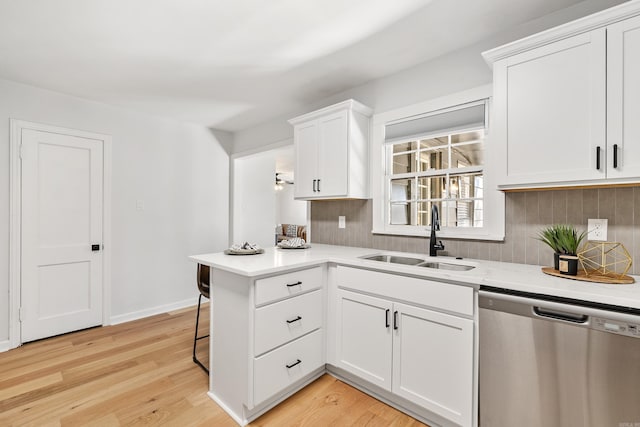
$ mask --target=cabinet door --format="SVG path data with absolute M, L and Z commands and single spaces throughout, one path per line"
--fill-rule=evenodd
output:
M 337 349 L 337 363 L 339 367 L 387 390 L 391 390 L 392 357 L 391 311 L 392 305 L 389 301 L 346 291 L 338 290 Z
M 294 172 L 295 180 L 294 196 L 297 198 L 304 198 L 316 196 L 314 180 L 317 179 L 318 143 L 319 134 L 317 121 L 313 121 L 295 126 L 294 130 L 295 152 L 295 168 Z
M 606 161 L 606 56 L 605 29 L 598 29 L 509 57 L 494 64 L 495 111 L 495 135 L 492 139 L 501 155 L 497 164 L 500 169 L 498 184 L 505 185 L 575 181 L 604 178 Z M 599 170 L 596 165 L 598 146 L 600 150 Z
M 640 17 L 636 17 L 614 24 L 607 28 L 607 40 L 608 68 L 607 73 L 608 107 L 607 118 L 608 146 L 607 177 L 612 178 L 621 178 L 640 177 L 640 37 Z M 616 150 L 617 159 L 614 159 L 614 150 Z
M 394 330 L 393 345 L 393 392 L 429 410 L 463 426 L 472 425 L 473 391 L 473 321 L 441 313 L 397 303 L 393 306 L 399 321 Z
M 319 161 L 318 163 L 319 195 L 323 197 L 344 196 L 348 194 L 349 163 L 348 152 L 348 111 L 341 111 L 322 118 L 318 120 L 319 134 Z

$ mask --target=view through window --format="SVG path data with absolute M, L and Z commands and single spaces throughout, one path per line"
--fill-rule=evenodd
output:
M 431 208 L 434 204 L 439 208 L 441 227 L 483 227 L 484 219 L 483 199 L 484 181 L 483 168 L 484 160 L 485 126 L 475 127 L 397 141 L 386 144 L 386 171 L 385 175 L 388 193 L 388 225 L 430 226 Z

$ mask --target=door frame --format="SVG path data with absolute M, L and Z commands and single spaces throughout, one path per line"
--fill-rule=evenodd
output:
M 257 154 L 263 154 L 269 151 L 289 147 L 294 147 L 294 142 L 293 138 L 288 138 L 267 145 L 235 153 L 230 156 L 229 162 L 230 166 L 229 171 L 229 186 L 230 190 L 229 195 L 229 239 L 228 243 L 230 246 L 236 243 L 234 233 L 234 203 L 235 201 L 234 196 L 236 185 L 235 178 L 236 161 L 249 156 Z M 310 241 L 311 237 L 311 202 L 307 201 L 306 227 L 307 229 L 307 240 Z
M 103 273 L 102 277 L 103 295 L 102 322 L 103 326 L 110 324 L 111 306 L 111 191 L 112 171 L 112 137 L 108 135 L 32 122 L 10 118 L 9 174 L 10 178 L 10 215 L 9 222 L 10 230 L 9 273 L 9 348 L 16 348 L 22 344 L 20 315 L 21 299 L 21 256 L 22 252 L 21 237 L 22 219 L 21 198 L 22 194 L 21 165 L 21 137 L 23 129 L 27 129 L 99 140 L 103 142 Z

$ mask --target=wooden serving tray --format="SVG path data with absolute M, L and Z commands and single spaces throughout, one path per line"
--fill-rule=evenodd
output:
M 584 270 L 579 269 L 576 276 L 563 274 L 551 267 L 542 267 L 542 271 L 546 274 L 567 279 L 577 280 L 581 281 L 601 283 L 612 284 L 632 284 L 636 282 L 632 277 L 625 275 L 612 274 L 612 276 L 593 273 L 587 276 Z

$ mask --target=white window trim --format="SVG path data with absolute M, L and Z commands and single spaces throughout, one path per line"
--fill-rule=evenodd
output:
M 385 138 L 385 126 L 390 123 L 458 105 L 465 104 L 483 99 L 488 99 L 488 106 L 489 118 L 492 113 L 492 104 L 491 100 L 492 88 L 490 84 L 401 108 L 373 115 L 371 134 L 370 181 L 373 206 L 373 234 L 382 234 L 429 237 L 430 227 L 424 227 L 388 224 L 385 217 L 386 203 L 386 189 L 384 172 L 386 159 L 384 154 Z M 498 156 L 494 155 L 495 145 L 491 140 L 493 134 L 488 126 L 485 147 L 485 154 L 484 177 L 485 182 L 484 197 L 484 228 L 447 228 L 437 233 L 439 238 L 484 240 L 503 241 L 505 232 L 505 208 L 504 193 L 498 190 L 495 181 L 495 173 L 496 167 L 493 163 Z

